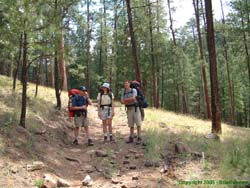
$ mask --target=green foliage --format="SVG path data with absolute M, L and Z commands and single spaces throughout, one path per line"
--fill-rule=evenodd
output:
M 35 180 L 35 181 L 34 185 L 39 188 L 42 188 L 44 185 L 44 181 L 42 179 L 39 179 Z
M 17 120 L 18 122 L 17 115 L 15 112 L 14 114 L 11 114 L 5 115 L 3 118 L 2 117 L 0 122 L 1 124 L 2 125 L 0 129 L 4 134 L 9 134 L 13 129 L 16 125 Z
M 250 170 L 250 140 L 243 141 L 238 139 L 239 140 L 230 141 L 230 145 L 229 143 L 226 147 L 226 152 L 224 157 L 222 161 L 222 168 L 224 173 L 226 173 L 230 172 L 231 176 L 235 178 L 239 178 L 243 180 L 245 180 L 245 178 L 249 178 Z
M 118 96 L 124 80 L 135 80 L 134 61 L 131 49 L 130 37 L 127 20 L 126 2 L 117 0 L 106 0 L 104 4 L 94 0 L 84 1 L 76 0 L 72 1 L 62 0 L 57 2 L 46 0 L 29 1 L 25 0 L 1 0 L 0 5 L 0 32 L 1 36 L 0 43 L 0 61 L 4 64 L 5 72 L 12 72 L 10 66 L 15 70 L 19 49 L 18 41 L 24 30 L 28 35 L 28 59 L 31 64 L 29 71 L 29 80 L 34 81 L 35 76 L 38 72 L 39 84 L 52 86 L 52 80 L 49 75 L 53 73 L 55 57 L 55 51 L 59 52 L 58 59 L 63 55 L 59 50 L 62 39 L 61 27 L 64 32 L 64 60 L 67 66 L 68 88 L 72 88 L 86 84 L 86 78 L 90 78 L 90 84 L 91 97 L 96 97 L 98 86 L 103 82 L 111 82 L 114 93 Z M 176 28 L 175 22 L 172 23 L 176 38 L 176 46 L 174 46 L 172 37 L 170 37 L 168 11 L 163 1 L 135 0 L 131 1 L 134 30 L 137 46 L 139 62 L 147 100 L 151 103 L 153 92 L 152 55 L 155 60 L 157 81 L 156 85 L 159 95 L 160 107 L 177 112 L 183 112 L 183 96 L 187 97 L 188 109 L 189 113 L 201 117 L 206 117 L 206 107 L 204 101 L 204 95 L 195 19 L 191 18 L 188 23 L 180 28 Z M 225 57 L 224 39 L 227 43 L 229 70 L 232 84 L 233 96 L 238 126 L 250 126 L 250 86 L 248 66 L 249 60 L 246 50 L 249 46 L 250 35 L 249 30 L 249 1 L 233 0 L 230 5 L 231 9 L 230 13 L 226 18 L 224 25 L 220 20 L 215 22 L 219 91 L 222 120 L 230 122 L 231 110 Z M 205 33 L 205 27 L 201 20 L 201 28 L 204 54 L 206 65 L 208 88 L 210 88 L 209 67 Z M 90 36 L 88 36 L 88 15 L 90 19 Z M 86 12 L 87 3 L 90 3 L 90 14 Z M 172 14 L 176 11 L 176 7 L 171 7 Z M 90 52 L 87 45 L 90 38 Z M 152 37 L 150 33 L 150 24 L 152 28 Z M 87 76 L 87 61 L 89 65 Z M 49 56 L 39 58 L 45 55 Z
M 161 156 L 166 145 L 166 134 L 162 132 L 161 132 L 155 128 L 148 128 L 145 133 L 145 142 L 144 140 L 146 147 L 145 157 L 146 161 L 149 161 L 155 164 L 159 163 Z

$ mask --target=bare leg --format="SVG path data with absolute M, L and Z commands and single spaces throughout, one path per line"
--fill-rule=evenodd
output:
M 138 137 L 141 137 L 141 126 L 137 126 L 137 133 Z
M 141 120 L 144 121 L 145 113 L 143 108 L 140 108 L 141 116 Z
M 112 119 L 108 119 L 107 122 L 108 126 L 109 136 L 110 141 L 114 141 L 114 139 L 112 133 Z
M 107 122 L 109 134 L 113 135 L 112 134 L 112 119 L 108 119 Z
M 89 127 L 88 126 L 84 126 L 84 129 L 88 139 L 90 139 Z
M 75 127 L 74 132 L 75 139 L 78 139 L 79 133 L 80 128 L 79 127 Z
M 107 121 L 109 120 L 103 120 L 102 122 L 103 134 L 106 135 L 107 135 L 108 130 L 107 127 L 108 122 Z
M 130 136 L 133 137 L 134 137 L 134 127 L 130 127 Z
M 104 138 L 104 142 L 106 142 L 108 138 L 107 127 L 108 126 L 107 123 L 108 123 L 107 120 L 103 120 L 103 130 Z
M 91 146 L 93 145 L 93 142 L 90 136 L 89 129 L 89 127 L 88 126 L 84 126 L 85 131 L 88 139 L 88 145 Z
M 103 132 L 105 136 L 107 133 L 107 120 L 103 120 L 102 123 L 103 121 Z

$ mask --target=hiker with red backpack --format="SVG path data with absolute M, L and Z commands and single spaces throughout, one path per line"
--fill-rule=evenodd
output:
M 98 105 L 98 117 L 102 120 L 103 132 L 104 136 L 104 140 L 105 144 L 108 140 L 108 136 L 111 142 L 115 140 L 114 139 L 112 133 L 112 119 L 115 114 L 114 107 L 114 96 L 112 92 L 111 93 L 110 84 L 108 83 L 103 83 L 103 85 L 101 87 L 97 97 Z
M 139 104 L 137 98 L 137 91 L 135 88 L 131 88 L 130 86 L 130 82 L 129 81 L 125 81 L 124 84 L 124 93 L 122 93 L 121 98 L 121 103 L 124 104 L 125 104 L 126 108 L 128 121 L 128 125 L 130 128 L 130 134 L 129 139 L 125 142 L 129 143 L 133 143 L 134 141 L 134 124 L 136 124 L 137 128 L 137 139 L 136 144 L 140 144 L 142 140 L 141 137 L 141 124 L 142 126 L 141 112 L 139 106 Z
M 143 122 L 145 115 L 144 108 L 147 108 L 148 106 L 148 104 L 146 100 L 141 87 L 141 83 L 139 81 L 135 80 L 134 80 L 130 82 L 130 87 L 136 89 L 137 93 L 137 97 L 136 97 L 141 113 L 141 118 Z
M 87 106 L 92 104 L 91 98 L 90 100 L 87 90 L 85 86 L 81 86 L 77 89 L 73 89 L 69 91 L 69 98 L 70 96 L 69 105 L 69 112 L 71 117 L 74 117 L 74 137 L 75 137 L 72 143 L 72 144 L 77 145 L 78 145 L 78 138 L 80 130 L 80 127 L 84 127 L 88 140 L 88 145 L 91 146 L 93 145 L 93 142 L 90 136 L 89 129 L 89 124 L 87 116 Z

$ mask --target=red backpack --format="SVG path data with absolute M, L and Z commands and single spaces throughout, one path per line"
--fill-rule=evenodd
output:
M 69 117 L 74 117 L 74 111 L 72 110 L 70 110 L 70 108 L 72 105 L 72 99 L 75 95 L 79 95 L 80 94 L 80 90 L 76 89 L 72 89 L 68 91 L 68 98 L 69 96 L 68 105 Z

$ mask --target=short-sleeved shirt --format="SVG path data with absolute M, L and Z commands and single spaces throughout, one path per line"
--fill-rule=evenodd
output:
M 123 94 L 122 92 L 121 98 L 122 100 L 125 99 L 133 97 L 137 97 L 137 90 L 133 88 L 132 88 L 128 91 L 125 90 Z M 131 105 L 137 102 L 136 100 L 135 102 L 133 102 L 126 105 Z
M 110 105 L 112 103 L 112 99 L 114 99 L 114 97 L 113 93 L 106 94 L 102 94 L 102 99 L 100 97 L 101 97 L 101 93 L 98 93 L 97 100 L 100 101 L 100 98 L 101 100 L 101 105 Z M 111 98 L 110 96 L 111 94 Z

